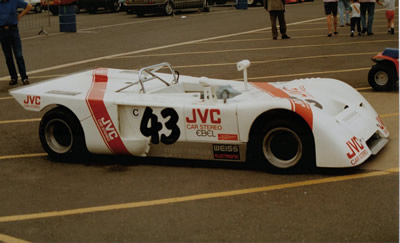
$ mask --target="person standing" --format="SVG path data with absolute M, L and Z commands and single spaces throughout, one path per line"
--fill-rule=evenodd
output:
M 350 5 L 348 1 L 349 0 L 339 0 L 338 3 L 339 20 L 341 28 L 342 27 L 344 27 L 344 25 L 350 26 L 350 18 L 348 10 L 350 9 Z
M 361 34 L 361 27 L 360 9 L 360 5 L 358 1 L 359 0 L 353 0 L 353 2 L 351 5 L 351 32 L 350 36 L 352 37 L 354 36 L 355 26 L 357 26 L 358 36 L 362 35 Z
M 375 2 L 378 0 L 360 0 L 361 24 L 362 22 L 362 31 L 363 35 L 366 31 L 367 33 L 367 35 L 373 35 L 372 28 L 374 18 L 375 4 Z M 366 12 L 368 12 L 368 21 L 367 23 L 366 16 Z
M 333 24 L 334 34 L 336 35 L 338 34 L 337 29 L 337 16 L 338 4 L 338 0 L 323 0 L 324 2 L 324 7 L 327 21 L 328 27 L 328 37 L 332 37 L 332 16 L 333 18 Z
M 16 61 L 23 85 L 29 84 L 28 77 L 26 71 L 24 59 L 22 53 L 22 45 L 19 33 L 18 26 L 18 21 L 27 13 L 32 9 L 32 5 L 27 3 L 22 0 L 0 0 L 0 40 L 3 52 L 5 56 L 8 69 L 11 79 L 8 85 L 13 85 L 17 84 L 18 77 L 16 69 L 14 64 L 13 55 L 15 56 Z M 17 11 L 18 8 L 22 8 L 24 10 L 19 13 Z
M 276 40 L 278 36 L 277 26 L 277 22 L 276 20 L 278 19 L 280 27 L 281 38 L 284 39 L 289 39 L 290 37 L 286 34 L 287 28 L 286 29 L 285 12 L 285 0 L 264 0 L 264 8 L 269 12 L 271 24 L 272 35 L 274 40 Z

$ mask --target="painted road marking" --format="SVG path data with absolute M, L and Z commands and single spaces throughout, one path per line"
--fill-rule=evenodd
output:
M 20 239 L 10 236 L 2 234 L 0 234 L 0 242 L 9 243 L 28 243 L 30 242 Z
M 30 154 L 24 154 L 12 155 L 8 155 L 0 156 L 0 160 L 13 159 L 30 158 L 46 156 L 49 154 L 45 153 L 32 153 Z
M 4 124 L 19 123 L 33 122 L 37 122 L 41 120 L 41 118 L 35 118 L 31 119 L 26 119 L 12 120 L 8 120 L 0 121 L 0 124 Z
M 260 51 L 267 50 L 291 49 L 298 48 L 307 48 L 318 47 L 335 46 L 352 45 L 372 43 L 398 42 L 398 40 L 385 40 L 360 41 L 348 42 L 340 42 L 324 44 L 316 44 L 302 45 L 286 46 L 264 47 L 254 48 L 232 49 L 222 50 L 200 51 L 187 52 L 165 53 L 152 54 L 134 55 L 135 56 L 127 55 L 120 55 L 109 58 L 127 58 L 150 57 L 154 57 L 173 56 L 184 55 L 213 54 L 217 53 L 236 52 Z
M 367 68 L 363 68 L 351 69 L 341 70 L 323 71 L 317 72 L 299 73 L 294 74 L 276 75 L 272 76 L 256 77 L 248 78 L 248 80 L 256 80 L 265 79 L 280 78 L 296 76 L 306 76 L 311 75 L 328 74 L 335 73 L 352 72 L 369 70 L 371 68 L 369 67 Z M 241 80 L 239 79 L 234 79 L 237 80 Z
M 132 55 L 147 52 L 160 50 L 169 48 L 174 47 L 178 47 L 180 46 L 193 44 L 204 41 L 208 41 L 220 39 L 233 37 L 242 35 L 271 29 L 271 27 L 266 27 L 268 28 L 264 28 L 247 31 L 230 34 L 200 39 L 188 41 L 172 44 L 144 49 L 115 54 L 94 58 L 73 62 L 54 66 L 36 70 L 28 72 L 27 74 L 30 75 L 43 72 L 79 65 L 118 57 L 126 55 Z M 301 21 L 294 23 L 287 24 L 288 26 L 311 22 L 323 19 L 325 19 L 325 17 L 319 18 Z M 8 80 L 9 76 L 0 77 L 0 81 Z
M 399 173 L 399 168 L 393 168 L 387 170 L 370 172 L 358 174 L 341 176 L 337 176 L 320 179 L 309 180 L 283 184 L 237 190 L 199 194 L 179 197 L 145 201 L 109 205 L 83 208 L 74 209 L 48 212 L 37 213 L 18 215 L 4 216 L 0 217 L 0 222 L 10 222 L 30 220 L 64 216 L 79 215 L 85 214 L 119 210 L 155 206 L 161 205 L 181 203 L 185 202 L 203 200 L 228 197 L 251 194 L 254 193 L 267 192 L 302 187 L 330 183 L 346 181 L 366 178 L 389 175 Z

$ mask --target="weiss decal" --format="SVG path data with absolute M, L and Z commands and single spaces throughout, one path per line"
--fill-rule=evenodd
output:
M 237 145 L 232 145 L 216 144 L 211 145 L 213 146 L 214 159 L 223 159 L 236 160 L 240 160 L 240 153 L 239 146 Z
M 93 75 L 93 79 L 91 88 L 90 88 L 86 97 L 86 102 L 91 113 L 93 119 L 107 147 L 114 153 L 125 154 L 129 154 L 128 150 L 123 143 L 117 130 L 110 116 L 104 103 L 104 94 L 107 86 L 108 78 L 107 73 L 107 69 L 100 68 L 94 70 Z
M 274 97 L 286 98 L 290 101 L 291 105 L 291 109 L 302 117 L 307 123 L 310 127 L 312 130 L 313 126 L 313 115 L 312 110 L 310 105 L 302 100 L 296 98 L 290 97 L 289 93 L 296 94 L 301 94 L 301 96 L 310 97 L 310 96 L 307 92 L 306 94 L 304 87 L 301 90 L 301 86 L 299 89 L 287 89 L 288 93 L 287 93 L 282 89 L 277 88 L 274 86 L 268 83 L 262 82 L 252 82 L 251 84 L 269 94 Z
M 349 158 L 352 165 L 354 165 L 356 164 L 366 156 L 368 155 L 368 150 L 360 143 L 358 138 L 354 136 L 353 138 L 346 142 L 346 144 L 350 150 L 351 151 L 346 154 L 348 158 Z
M 23 102 L 25 108 L 29 108 L 40 109 L 41 99 L 41 97 L 39 96 L 33 96 L 27 95 L 26 99 Z

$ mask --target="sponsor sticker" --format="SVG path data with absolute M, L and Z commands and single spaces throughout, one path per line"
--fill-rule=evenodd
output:
M 240 152 L 239 147 L 238 145 L 220 144 L 214 144 L 212 145 L 213 147 L 214 159 L 233 160 L 240 160 Z
M 33 96 L 27 95 L 26 99 L 23 102 L 25 108 L 38 109 L 40 109 L 41 99 L 41 97 L 39 96 Z

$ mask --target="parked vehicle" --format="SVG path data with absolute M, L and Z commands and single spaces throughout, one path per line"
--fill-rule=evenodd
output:
M 120 11 L 122 6 L 125 1 L 126 0 L 79 0 L 80 5 L 84 8 L 88 10 L 88 12 L 92 14 L 97 13 L 98 10 L 103 8 L 112 12 L 118 12 Z
M 34 11 L 36 13 L 41 13 L 43 9 L 42 10 L 41 1 L 39 0 L 26 0 L 26 2 L 31 4 L 32 6 L 32 11 Z
M 78 0 L 41 0 L 41 5 L 44 9 L 48 9 L 54 16 L 58 16 L 59 14 L 59 6 L 70 5 L 71 5 L 74 7 L 75 11 L 75 13 L 79 13 L 82 8 Z
M 209 8 L 207 0 L 126 0 L 125 5 L 126 10 L 128 14 L 134 13 L 141 17 L 142 17 L 146 14 L 150 13 L 159 12 L 163 13 L 166 15 L 173 15 L 174 10 L 191 9 L 199 9 L 203 11 L 209 11 Z
M 382 91 L 394 89 L 398 87 L 399 75 L 399 60 L 398 62 L 399 54 L 399 49 L 391 48 L 387 48 L 383 50 L 385 51 L 379 53 L 375 56 L 370 59 L 376 64 L 372 66 L 368 74 L 368 81 L 372 88 L 377 91 Z
M 349 85 L 338 80 L 322 78 L 299 79 L 288 82 L 247 82 L 247 68 L 251 65 L 247 59 L 237 63 L 237 69 L 243 72 L 245 82 L 179 75 L 168 62 L 142 68 L 138 71 L 102 68 L 81 72 L 31 85 L 10 90 L 10 93 L 24 109 L 38 112 L 46 111 L 39 125 L 39 136 L 43 147 L 51 159 L 58 160 L 80 158 L 88 152 L 99 154 L 122 154 L 135 156 L 164 157 L 239 162 L 258 161 L 267 166 L 283 170 L 302 166 L 333 167 L 352 167 L 362 164 L 371 156 L 377 154 L 388 142 L 389 132 L 377 113 L 364 97 Z M 157 72 L 163 68 L 169 73 Z

